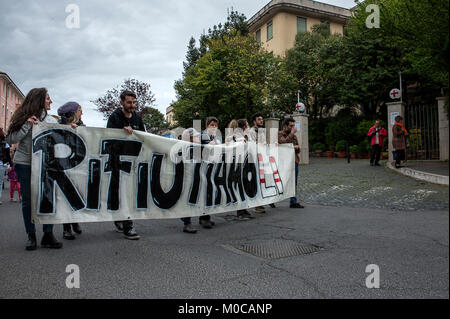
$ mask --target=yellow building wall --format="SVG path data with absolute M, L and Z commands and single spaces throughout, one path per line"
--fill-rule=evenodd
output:
M 305 16 L 292 14 L 290 13 L 282 12 L 277 14 L 270 20 L 267 20 L 261 27 L 261 45 L 266 51 L 272 52 L 276 55 L 284 57 L 287 50 L 292 49 L 295 43 L 295 38 L 297 34 L 297 17 L 303 17 L 307 19 L 307 29 L 310 33 L 313 26 L 322 23 L 320 19 L 313 18 Z M 343 25 L 335 22 L 330 22 L 330 28 L 331 34 L 343 34 Z M 273 23 L 273 38 L 267 41 L 267 26 L 270 21 Z M 256 30 L 254 34 L 256 36 Z

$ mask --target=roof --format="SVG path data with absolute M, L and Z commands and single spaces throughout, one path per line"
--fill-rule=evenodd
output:
M 2 77 L 2 76 L 6 78 L 14 87 L 22 96 L 24 99 L 25 97 L 25 96 L 15 83 L 12 80 L 7 73 L 3 72 L 0 71 L 0 77 Z
M 311 0 L 272 0 L 252 17 L 247 22 L 250 28 L 256 24 L 264 17 L 269 15 L 273 15 L 278 12 L 283 11 L 289 11 L 296 12 L 301 11 L 310 13 L 311 16 L 332 18 L 343 23 L 347 21 L 351 16 L 351 11 L 348 9 Z

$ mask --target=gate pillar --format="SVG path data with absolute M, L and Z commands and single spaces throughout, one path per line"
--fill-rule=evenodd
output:
M 389 158 L 389 162 L 393 162 L 393 148 L 392 144 L 393 136 L 393 127 L 395 123 L 395 119 L 398 115 L 399 116 L 405 117 L 405 103 L 399 101 L 397 102 L 387 103 L 388 111 L 388 126 L 387 124 L 389 143 L 389 148 L 388 152 Z
M 449 122 L 447 110 L 445 108 L 445 104 L 448 103 L 448 97 L 437 97 L 438 104 L 439 124 L 439 140 L 440 160 L 445 161 L 449 160 Z

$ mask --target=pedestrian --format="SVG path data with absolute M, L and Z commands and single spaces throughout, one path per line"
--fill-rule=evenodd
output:
M 76 102 L 68 102 L 61 106 L 58 110 L 58 114 L 60 118 L 59 124 L 68 125 L 75 129 L 79 126 L 84 126 L 84 125 L 81 119 L 82 115 L 82 107 Z M 67 240 L 72 240 L 76 239 L 76 238 L 72 231 L 79 235 L 83 234 L 82 233 L 82 229 L 78 223 L 64 223 L 63 226 L 63 238 Z
M 233 139 L 236 128 L 237 130 L 238 125 L 238 121 L 235 119 L 233 119 L 229 124 L 227 127 L 226 131 L 226 135 L 225 142 L 227 146 L 233 143 Z
M 146 132 L 145 127 L 141 118 L 136 112 L 137 97 L 135 93 L 130 91 L 123 91 L 120 96 L 120 102 L 121 108 L 116 109 L 109 118 L 107 124 L 107 128 L 124 129 L 128 134 L 132 135 L 134 130 Z M 133 240 L 139 240 L 140 237 L 133 227 L 133 220 L 128 220 L 126 221 L 116 221 L 115 224 L 117 232 L 123 233 L 126 239 Z
M 32 148 L 32 126 L 42 122 L 47 122 L 49 117 L 47 112 L 50 110 L 52 101 L 46 88 L 32 89 L 27 95 L 23 103 L 15 112 L 12 116 L 6 139 L 10 145 L 19 144 L 15 154 L 15 168 L 21 188 L 22 198 L 22 210 L 25 227 L 28 237 L 28 241 L 26 245 L 26 250 L 36 250 L 37 246 L 36 239 L 36 231 L 35 226 L 31 220 L 31 170 Z M 44 236 L 41 241 L 41 246 L 45 248 L 51 248 L 58 249 L 63 247 L 62 243 L 58 242 L 53 233 L 53 225 L 43 225 Z
M 249 136 L 249 141 L 252 141 L 258 144 L 266 144 L 266 133 L 264 127 L 264 117 L 261 113 L 257 113 L 252 116 L 253 127 L 249 130 L 248 138 Z M 264 206 L 259 206 L 254 208 L 254 212 L 257 213 L 261 214 L 266 213 Z M 275 208 L 276 208 L 275 204 L 270 204 L 270 207 Z
M 182 140 L 188 142 L 193 143 L 200 144 L 200 135 L 201 135 L 198 131 L 193 128 L 189 128 L 182 133 Z M 183 232 L 190 234 L 195 234 L 197 233 L 197 229 L 195 229 L 192 225 L 192 218 L 190 217 L 180 219 L 184 222 Z
M 15 202 L 14 197 L 15 189 L 17 189 L 18 195 L 18 201 L 22 201 L 20 188 L 20 184 L 18 180 L 17 174 L 15 170 L 14 157 L 14 152 L 11 148 L 10 154 L 11 162 L 10 161 L 10 166 L 8 169 L 8 179 L 10 182 L 10 200 L 11 202 Z
M 201 145 L 218 145 L 222 144 L 221 134 L 219 130 L 219 120 L 215 117 L 208 117 L 206 120 L 206 129 L 202 132 L 201 139 Z M 204 215 L 199 218 L 199 222 L 203 227 L 207 229 L 211 229 L 215 224 L 211 219 L 211 215 Z
M 405 127 L 403 123 L 403 117 L 398 115 L 395 119 L 395 123 L 393 127 L 393 139 L 392 144 L 394 153 L 395 163 L 395 168 L 401 168 L 401 161 L 406 160 L 406 147 L 407 143 L 406 139 L 409 135 L 409 134 Z
M 11 163 L 10 154 L 10 147 L 6 141 L 6 135 L 4 129 L 0 127 L 0 205 L 2 204 L 1 197 L 2 199 L 2 194 L 4 186 L 4 179 L 6 171 L 8 167 Z
M 377 120 L 374 125 L 369 131 L 367 135 L 370 139 L 370 141 L 372 148 L 370 163 L 370 166 L 381 166 L 379 162 L 381 158 L 382 149 L 384 144 L 384 139 L 388 137 L 388 134 L 385 128 L 382 127 L 380 121 Z
M 283 124 L 283 130 L 279 132 L 278 137 L 278 144 L 293 144 L 295 152 L 295 192 L 296 196 L 290 199 L 290 208 L 299 208 L 301 209 L 305 207 L 297 202 L 297 191 L 299 171 L 300 155 L 301 151 L 296 134 L 298 129 L 295 126 L 295 120 L 292 118 L 286 118 Z
M 241 119 L 237 121 L 237 127 L 234 132 L 232 136 L 232 143 L 247 143 L 249 138 L 248 137 L 249 125 L 247 120 L 245 119 Z M 246 210 L 247 209 L 237 210 L 237 219 L 240 220 L 247 220 L 255 218 Z

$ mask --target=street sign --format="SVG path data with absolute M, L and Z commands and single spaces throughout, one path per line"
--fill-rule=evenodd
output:
M 396 117 L 400 115 L 400 113 L 398 112 L 392 112 L 391 115 L 391 125 L 395 125 L 395 121 Z
M 301 113 L 305 113 L 306 109 L 306 106 L 302 103 L 298 103 L 296 106 L 296 110 Z
M 393 99 L 400 99 L 401 97 L 401 91 L 398 89 L 394 89 L 392 90 L 391 90 L 390 94 L 390 98 Z

